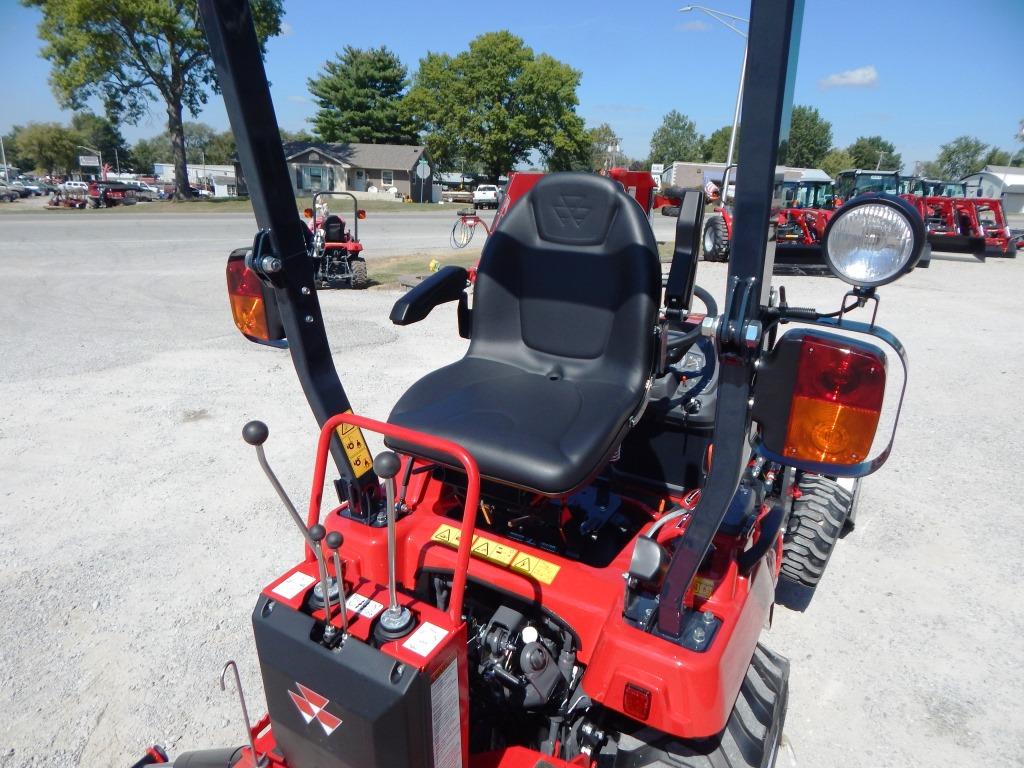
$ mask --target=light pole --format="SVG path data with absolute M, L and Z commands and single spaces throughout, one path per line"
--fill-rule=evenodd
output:
M 689 5 L 680 9 L 680 12 L 700 11 L 704 13 L 743 38 L 745 43 L 734 113 L 734 118 L 729 143 L 721 193 L 722 204 L 725 204 L 728 191 L 729 177 L 729 167 L 733 164 L 733 160 L 741 109 L 747 59 L 747 34 L 726 19 L 749 24 L 749 20 L 742 17 L 712 9 L 699 5 Z
M 96 154 L 98 158 L 99 164 L 98 170 L 102 181 L 103 179 L 103 169 L 102 156 L 101 152 L 97 149 L 84 145 L 76 145 L 76 148 L 80 148 Z

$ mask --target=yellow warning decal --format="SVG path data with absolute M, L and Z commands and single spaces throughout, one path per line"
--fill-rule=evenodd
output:
M 361 477 L 372 468 L 372 458 L 366 445 L 364 437 L 360 428 L 351 424 L 341 424 L 335 431 L 338 438 L 342 445 L 356 478 Z M 343 413 L 352 414 L 353 410 L 349 409 Z
M 715 588 L 715 582 L 711 579 L 700 577 L 696 577 L 694 580 L 694 591 L 697 597 L 703 599 L 707 599 L 711 597 Z
M 551 584 L 560 570 L 560 566 L 528 553 L 521 552 L 500 542 L 478 535 L 474 535 L 471 552 L 473 556 L 510 569 L 546 584 Z M 453 525 L 441 524 L 432 535 L 432 541 L 457 549 L 461 539 L 461 531 Z

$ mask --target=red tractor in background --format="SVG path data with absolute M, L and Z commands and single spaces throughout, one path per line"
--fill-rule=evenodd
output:
M 968 198 L 965 183 L 904 176 L 899 182 L 899 194 L 917 208 L 925 222 L 929 244 L 936 250 L 973 254 L 981 258 L 987 256 L 1016 257 L 1017 244 L 1011 232 L 1000 200 L 992 198 Z
M 366 218 L 366 212 L 358 207 L 358 199 L 351 192 L 337 191 L 327 191 L 314 193 L 312 208 L 305 209 L 304 215 L 309 221 L 309 230 L 312 234 L 312 253 L 317 262 L 316 283 L 318 288 L 334 288 L 346 286 L 355 289 L 365 288 L 369 283 L 367 265 L 358 233 L 358 222 Z M 324 198 L 331 196 L 347 196 L 353 200 L 352 223 L 351 228 L 339 215 L 331 213 Z

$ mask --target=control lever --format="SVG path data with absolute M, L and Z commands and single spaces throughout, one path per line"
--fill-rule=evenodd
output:
M 348 635 L 347 602 L 345 592 L 342 567 L 339 551 L 344 539 L 339 531 L 331 531 L 326 538 L 326 545 L 332 552 L 333 562 L 338 592 L 338 601 L 343 635 Z
M 396 495 L 395 478 L 400 468 L 400 458 L 393 452 L 384 451 L 375 458 L 373 464 L 374 471 L 384 481 L 386 494 L 388 577 L 389 606 L 381 615 L 377 627 L 378 639 L 393 640 L 408 634 L 414 622 L 411 612 L 407 607 L 399 605 L 397 598 L 396 565 Z
M 237 666 L 234 660 L 229 660 L 224 666 L 220 679 L 220 686 L 222 691 L 226 691 L 225 677 L 229 669 L 232 671 L 239 701 L 253 765 L 257 768 L 263 768 L 269 764 L 265 755 L 260 755 L 255 746 L 250 720 Z
M 322 524 L 317 523 L 309 528 L 309 536 L 313 543 L 313 550 L 317 560 L 324 607 L 325 621 L 325 638 L 330 639 L 337 632 L 330 622 L 331 609 L 330 583 L 328 579 L 322 544 L 327 532 Z
M 310 549 L 314 549 L 312 540 L 305 524 L 267 461 L 263 446 L 269 435 L 269 429 L 266 424 L 257 420 L 246 422 L 241 433 L 246 443 L 255 447 L 259 464 L 279 497 L 286 508 Z

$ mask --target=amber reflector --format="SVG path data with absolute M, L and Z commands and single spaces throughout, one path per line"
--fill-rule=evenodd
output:
M 270 340 L 261 283 L 255 273 L 245 266 L 244 259 L 233 259 L 228 262 L 226 271 L 228 290 L 233 318 L 236 325 L 241 332 L 248 337 L 264 341 Z
M 835 340 L 807 335 L 802 342 L 785 443 L 785 455 L 795 459 L 842 465 L 856 464 L 867 459 L 876 431 L 884 398 L 886 374 L 885 360 L 881 353 L 859 346 L 846 346 Z

